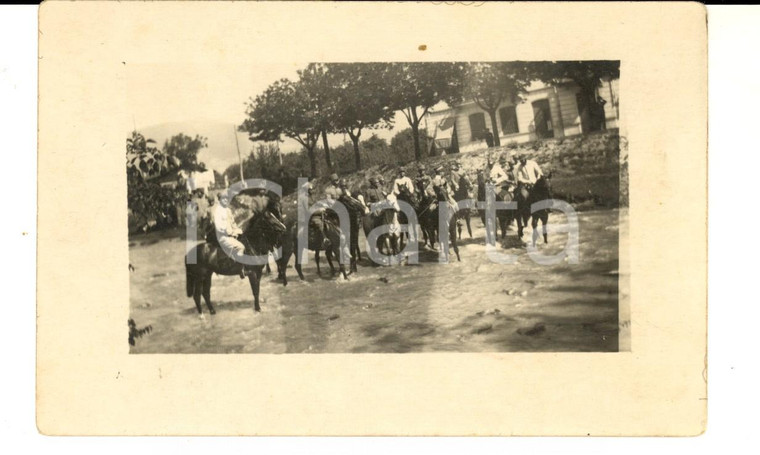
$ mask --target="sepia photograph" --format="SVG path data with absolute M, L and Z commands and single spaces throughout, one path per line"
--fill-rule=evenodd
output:
M 697 435 L 706 429 L 706 267 L 707 63 L 705 11 L 697 4 L 360 2 L 45 2 L 39 13 L 39 75 L 36 390 L 37 426 L 46 435 L 596 436 Z
M 626 273 L 621 263 L 621 248 L 626 244 L 628 193 L 626 138 L 620 135 L 620 62 L 609 60 L 575 61 L 306 63 L 214 69 L 215 77 L 205 67 L 187 65 L 127 65 L 127 96 L 132 124 L 125 127 L 128 198 L 130 307 L 129 328 L 130 353 L 353 353 L 565 351 L 614 352 L 630 350 Z M 209 88 L 224 84 L 222 93 Z

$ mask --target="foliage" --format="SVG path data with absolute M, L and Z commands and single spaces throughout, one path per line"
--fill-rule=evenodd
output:
M 171 167 L 180 165 L 176 158 L 171 158 L 155 147 L 155 141 L 151 139 L 147 139 L 139 132 L 133 131 L 126 142 L 126 160 L 128 174 L 137 174 L 143 177 L 155 176 L 160 174 Z
M 453 100 L 461 98 L 464 69 L 464 65 L 460 63 L 393 63 L 388 66 L 386 74 L 386 85 L 391 88 L 390 97 L 390 106 L 392 110 L 401 110 L 413 131 L 415 158 L 420 161 L 422 154 L 419 143 L 419 125 L 422 119 L 433 106 L 442 101 L 452 105 Z
M 399 132 L 391 139 L 390 148 L 392 159 L 390 162 L 400 165 L 405 164 L 414 160 L 415 156 L 413 133 L 410 127 Z M 431 139 L 428 136 L 426 130 L 420 130 L 419 133 L 420 147 L 424 150 L 428 150 Z
M 598 89 L 601 85 L 603 79 L 609 80 L 620 77 L 620 61 L 560 61 L 558 62 L 534 62 L 526 64 L 532 77 L 549 84 L 561 84 L 569 80 L 575 82 L 580 88 L 580 94 L 587 104 L 590 123 L 590 131 L 597 131 L 606 128 L 605 122 L 604 103 L 608 100 L 603 100 L 598 94 Z
M 388 64 L 380 63 L 333 63 L 327 65 L 327 77 L 333 90 L 332 115 L 332 124 L 336 132 L 346 133 L 352 140 L 354 152 L 355 169 L 359 171 L 362 167 L 362 155 L 360 151 L 359 142 L 361 134 L 364 129 L 380 128 L 392 128 L 394 112 L 391 106 L 391 93 L 387 78 Z
M 315 177 L 317 172 L 314 148 L 321 132 L 315 109 L 315 102 L 310 96 L 310 90 L 302 84 L 285 79 L 281 79 L 268 87 L 264 93 L 249 101 L 246 112 L 247 117 L 240 127 L 241 131 L 248 132 L 250 141 L 278 141 L 283 135 L 299 142 L 306 150 L 309 156 L 312 177 Z
M 461 101 L 468 99 L 474 100 L 480 108 L 489 114 L 491 122 L 491 131 L 494 136 L 494 146 L 500 146 L 499 131 L 496 115 L 497 110 L 505 101 L 515 105 L 522 100 L 521 95 L 526 92 L 526 88 L 530 83 L 530 76 L 527 68 L 519 62 L 511 63 L 498 62 L 490 63 L 471 63 L 466 66 L 464 88 L 459 95 L 461 99 L 451 101 Z
M 153 330 L 151 325 L 138 329 L 136 324 L 134 320 L 130 318 L 128 321 L 129 333 L 128 337 L 128 341 L 131 346 L 135 346 L 135 342 L 137 338 L 141 338 L 142 336 L 148 334 Z
M 207 147 L 207 138 L 198 135 L 194 138 L 181 133 L 165 141 L 163 148 L 163 153 L 169 157 L 175 157 L 179 162 L 179 168 L 185 171 L 190 172 L 200 171 L 202 172 L 206 170 L 205 164 L 198 161 L 198 154 L 202 149 Z
M 170 226 L 177 223 L 177 206 L 186 200 L 186 192 L 184 187 L 172 188 L 162 186 L 149 180 L 171 170 L 177 169 L 179 161 L 176 157 L 167 155 L 156 148 L 152 139 L 147 139 L 135 130 L 126 141 L 128 205 L 129 210 L 137 217 L 142 220 L 144 226 L 154 221 L 158 228 Z

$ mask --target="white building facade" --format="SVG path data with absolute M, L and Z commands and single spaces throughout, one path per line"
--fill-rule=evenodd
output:
M 570 82 L 557 85 L 548 85 L 535 80 L 529 87 L 518 104 L 504 103 L 496 111 L 497 132 L 492 131 L 491 116 L 473 101 L 450 108 L 428 113 L 427 126 L 427 135 L 432 138 L 438 153 L 463 153 L 481 149 L 487 146 L 484 136 L 487 130 L 494 136 L 498 135 L 502 146 L 511 142 L 522 143 L 544 138 L 559 138 L 580 134 L 591 131 L 590 115 L 583 97 L 579 95 L 580 89 L 576 84 Z M 619 79 L 604 80 L 596 93 L 604 101 L 605 129 L 617 128 L 619 121 Z

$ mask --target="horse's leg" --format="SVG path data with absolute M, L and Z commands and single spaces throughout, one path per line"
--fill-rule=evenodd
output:
M 202 291 L 203 297 L 210 313 L 212 315 L 216 314 L 215 308 L 213 306 L 211 302 L 210 295 L 211 285 L 213 273 L 208 273 L 203 280 L 203 287 Z
M 518 212 L 517 219 L 518 232 L 518 236 L 521 240 L 523 236 L 523 214 Z
M 262 273 L 262 267 L 258 266 L 253 269 L 249 275 L 249 280 L 251 288 L 254 298 L 254 311 L 257 312 L 261 311 L 259 303 L 260 285 L 260 280 Z
M 315 259 L 318 275 L 321 276 L 320 263 L 320 257 L 319 253 L 320 251 L 321 250 L 317 249 L 315 251 Z
M 452 230 L 450 233 L 450 237 L 452 237 L 452 241 L 451 242 L 458 261 L 461 262 L 461 260 L 457 243 L 457 240 L 454 232 Z
M 537 227 L 539 218 L 539 214 L 534 214 L 532 217 L 531 221 L 532 233 L 532 243 L 533 247 L 535 247 L 538 236 L 538 231 Z
M 325 255 L 326 257 L 331 270 L 331 276 L 334 276 L 336 272 L 332 260 L 333 252 L 332 248 L 325 250 Z
M 201 305 L 201 299 L 203 284 L 203 278 L 196 274 L 193 278 L 193 297 L 198 313 L 202 315 L 203 313 Z
M 296 270 L 300 280 L 305 280 L 304 276 L 302 272 L 302 268 L 301 263 L 298 258 L 298 255 L 296 255 L 294 266 Z M 287 263 L 284 264 L 287 265 Z
M 542 227 L 544 242 L 548 243 L 547 227 L 548 221 L 548 215 L 549 217 L 548 211 L 541 215 Z
M 465 215 L 465 220 L 468 233 L 469 237 L 473 238 L 472 230 L 471 225 L 471 214 L 468 209 L 466 209 L 467 211 Z

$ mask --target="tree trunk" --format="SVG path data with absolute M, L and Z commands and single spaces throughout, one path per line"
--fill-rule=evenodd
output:
M 412 129 L 412 133 L 414 142 L 414 146 L 415 156 L 416 161 L 420 161 L 422 157 L 421 154 L 419 140 L 419 119 L 417 118 L 416 107 L 410 108 L 412 119 L 410 125 Z
M 356 171 L 362 170 L 361 169 L 361 159 L 359 145 L 359 136 L 355 136 L 351 134 L 350 136 L 353 144 L 354 153 L 355 161 L 355 165 Z
M 321 132 L 326 162 L 328 168 L 331 172 L 333 170 L 333 166 L 331 160 L 330 151 L 327 138 L 327 134 L 325 129 L 324 128 Z
M 494 146 L 499 147 L 500 145 L 499 132 L 497 124 L 496 115 L 496 109 L 488 111 L 490 118 L 494 144 Z
M 310 161 L 311 175 L 312 179 L 317 177 L 317 167 L 316 158 L 314 150 L 316 144 L 314 144 L 309 148 L 307 148 L 307 153 Z

